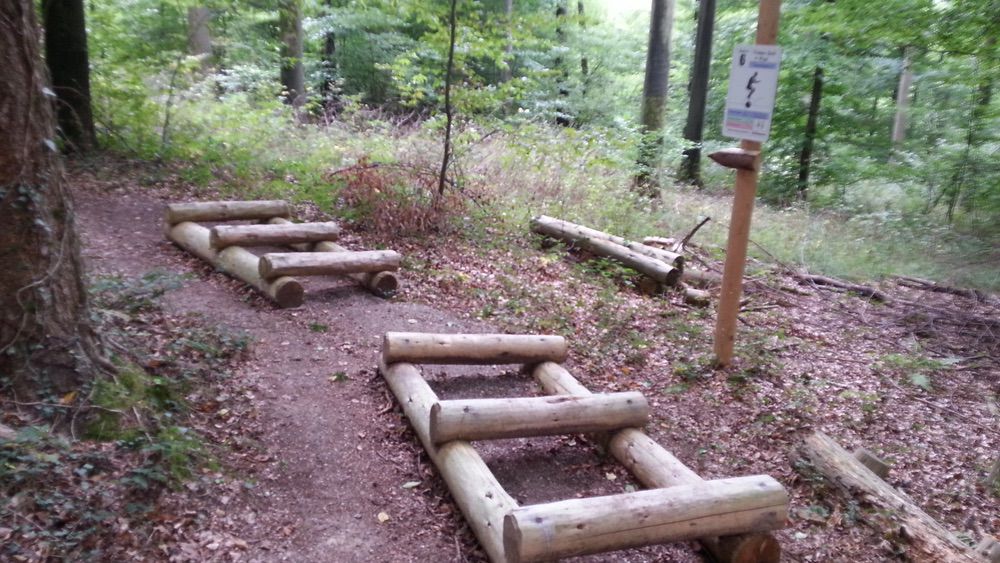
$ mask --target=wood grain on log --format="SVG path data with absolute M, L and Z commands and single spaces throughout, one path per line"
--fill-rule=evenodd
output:
M 210 235 L 209 229 L 191 222 L 182 222 L 172 227 L 168 234 L 171 240 L 188 251 L 232 276 L 253 286 L 276 302 L 283 308 L 297 307 L 302 304 L 304 292 L 300 283 L 292 277 L 281 277 L 271 280 L 263 279 L 258 272 L 260 259 L 252 253 L 240 247 L 230 247 L 218 252 L 212 249 L 209 241 Z
M 621 246 L 638 254 L 658 260 L 682 272 L 685 264 L 683 255 L 673 252 L 620 237 L 594 229 L 566 221 L 542 215 L 531 219 L 531 227 L 534 232 L 567 241 L 576 243 L 581 245 L 590 244 L 594 241 L 605 241 Z M 614 248 L 605 245 L 601 248 Z M 601 253 L 597 251 L 587 248 L 593 252 Z
M 517 503 L 502 487 L 476 451 L 468 442 L 456 440 L 437 448 L 431 440 L 429 431 L 430 407 L 439 400 L 414 365 L 406 363 L 397 363 L 383 368 L 383 376 L 432 461 L 447 484 L 450 492 L 491 561 L 500 562 L 505 560 L 503 541 L 503 520 L 506 514 L 517 508 Z
M 260 262 L 260 275 L 267 279 L 290 275 L 341 275 L 353 273 L 392 271 L 400 267 L 401 257 L 397 252 L 388 250 L 379 251 L 280 253 L 269 253 L 262 256 Z
M 704 291 L 688 287 L 684 289 L 684 300 L 687 304 L 698 307 L 704 307 L 709 305 L 711 295 L 708 291 Z
M 540 561 L 710 536 L 749 531 L 763 532 L 781 528 L 786 520 L 788 496 L 781 484 L 765 475 L 702 482 L 661 489 L 654 489 L 609 496 L 568 500 L 516 508 L 504 520 L 504 546 L 508 562 Z
M 166 222 L 171 225 L 187 221 L 198 222 L 269 219 L 275 217 L 290 217 L 291 211 L 288 202 L 277 200 L 262 200 L 260 201 L 229 201 L 195 202 L 168 204 L 166 212 Z
M 448 400 L 435 404 L 431 410 L 430 432 L 433 443 L 440 444 L 457 439 L 471 441 L 607 431 L 630 427 L 642 427 L 648 422 L 649 408 L 646 400 L 640 392 L 626 392 L 583 396 L 558 396 L 515 398 Z
M 299 243 L 311 243 L 336 240 L 340 232 L 340 227 L 334 222 L 267 224 L 259 225 L 223 225 L 212 227 L 210 235 L 210 242 L 213 248 L 219 249 L 231 246 L 245 246 L 289 245 Z
M 630 428 L 613 433 L 609 436 L 596 436 L 595 441 L 606 445 L 609 452 L 621 463 L 647 488 L 661 488 L 700 483 L 704 480 L 641 430 Z M 721 537 L 704 537 L 698 538 L 703 547 L 720 563 L 778 563 L 781 552 L 780 545 L 770 533 L 743 533 Z M 592 394 L 562 366 L 552 362 L 545 362 L 535 367 L 532 374 L 546 393 L 557 395 L 564 394 L 586 396 Z
M 854 457 L 880 478 L 884 480 L 888 475 L 890 469 L 890 465 L 872 452 L 864 448 L 857 448 L 853 453 Z
M 568 349 L 566 341 L 562 336 L 539 335 L 475 334 L 446 334 L 399 332 L 387 332 L 384 337 L 382 351 L 384 364 L 405 362 L 421 364 L 465 364 L 474 365 L 507 364 L 535 364 L 548 361 L 562 362 L 567 357 Z
M 819 431 L 805 440 L 798 450 L 799 455 L 832 484 L 853 498 L 855 495 L 880 508 L 886 522 L 894 528 L 887 531 L 901 538 L 906 544 L 909 559 L 918 561 L 955 562 L 983 561 L 975 553 L 929 515 L 922 510 L 906 495 L 889 485 L 828 436 Z
M 400 283 L 397 275 L 392 272 L 385 271 L 373 273 L 371 272 L 346 274 L 346 276 L 354 280 L 377 296 L 387 298 L 394 296 L 399 291 Z M 299 251 L 335 252 L 350 252 L 347 248 L 328 241 L 313 244 L 303 243 L 289 245 Z M 286 219 L 277 217 L 269 220 L 269 224 L 293 224 Z

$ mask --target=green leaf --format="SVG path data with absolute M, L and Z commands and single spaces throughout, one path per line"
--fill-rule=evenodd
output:
M 910 382 L 914 385 L 926 391 L 932 391 L 931 381 L 928 375 L 921 373 L 915 373 L 910 375 Z

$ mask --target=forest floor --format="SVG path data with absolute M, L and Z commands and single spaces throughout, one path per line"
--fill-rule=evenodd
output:
M 882 561 L 896 557 L 903 540 L 865 524 L 866 504 L 849 501 L 796 471 L 790 452 L 809 433 L 821 429 L 849 449 L 865 446 L 892 462 L 889 480 L 947 527 L 976 541 L 983 534 L 1000 535 L 1000 501 L 982 481 L 1000 451 L 1000 343 L 998 302 L 922 291 L 886 279 L 877 284 L 893 301 L 888 304 L 799 282 L 775 265 L 751 264 L 735 366 L 721 372 L 710 367 L 713 311 L 686 306 L 679 294 L 643 295 L 628 272 L 554 247 L 544 248 L 531 235 L 481 228 L 476 235 L 397 238 L 365 232 L 347 232 L 345 247 L 394 248 L 405 255 L 401 293 L 389 301 L 375 298 L 347 280 L 308 278 L 305 306 L 285 311 L 169 243 L 163 236 L 163 206 L 170 201 L 218 198 L 211 190 L 191 188 L 168 170 L 110 162 L 70 170 L 90 276 L 139 278 L 154 271 L 183 280 L 157 300 L 164 318 L 211 325 L 250 336 L 250 353 L 219 386 L 193 391 L 188 399 L 199 406 L 201 429 L 221 466 L 160 497 L 146 542 L 135 545 L 133 554 L 174 560 L 329 561 L 482 561 L 482 552 L 375 368 L 385 331 L 559 333 L 570 339 L 569 370 L 592 391 L 642 391 L 650 401 L 652 420 L 646 432 L 707 479 L 765 473 L 781 481 L 792 495 L 789 527 L 777 533 L 787 561 Z M 501 483 L 521 504 L 620 492 L 638 487 L 626 471 L 578 436 L 484 443 L 479 449 Z M 435 390 L 444 397 L 518 396 L 537 393 L 524 375 L 494 369 L 424 369 Z M 579 559 L 590 561 L 701 561 L 696 543 L 645 548 Z M 298 219 L 318 218 L 316 210 L 299 206 Z

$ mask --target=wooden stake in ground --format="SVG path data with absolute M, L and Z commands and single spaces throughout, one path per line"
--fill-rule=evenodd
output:
M 754 153 L 751 168 L 736 168 L 735 194 L 727 246 L 726 258 L 714 337 L 715 363 L 720 367 L 728 366 L 732 361 L 737 319 L 742 291 L 742 280 L 744 272 L 749 234 L 759 173 L 761 142 L 742 140 L 740 148 L 744 153 Z M 758 15 L 756 43 L 760 45 L 774 45 L 777 37 L 781 0 L 761 0 Z

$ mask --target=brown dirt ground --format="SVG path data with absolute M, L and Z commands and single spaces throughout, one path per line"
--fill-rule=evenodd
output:
M 575 338 L 570 369 L 594 391 L 642 390 L 650 398 L 654 416 L 648 432 L 706 478 L 767 473 L 782 481 L 792 493 L 792 521 L 778 536 L 789 561 L 882 561 L 893 557 L 893 546 L 876 531 L 852 521 L 845 504 L 806 483 L 791 467 L 787 451 L 809 430 L 823 429 L 849 448 L 865 444 L 894 461 L 892 480 L 951 528 L 971 534 L 1000 534 L 1000 507 L 979 481 L 986 463 L 1000 451 L 996 397 L 1000 390 L 996 347 L 987 337 L 941 327 L 937 340 L 954 346 L 931 350 L 913 328 L 886 307 L 854 297 L 805 288 L 782 292 L 788 280 L 748 289 L 747 338 L 757 338 L 757 362 L 719 375 L 698 366 L 710 347 L 710 321 L 704 313 L 684 307 L 675 296 L 649 298 L 630 289 L 589 284 L 572 260 L 520 241 L 521 253 L 473 243 L 407 240 L 395 246 L 409 257 L 401 278 L 407 289 L 392 301 L 375 298 L 347 281 L 308 278 L 305 306 L 285 311 L 170 244 L 163 236 L 163 204 L 212 194 L 186 192 L 181 183 L 145 178 L 141 170 L 78 171 L 77 213 L 91 274 L 139 276 L 155 270 L 194 275 L 161 299 L 164 310 L 173 315 L 192 315 L 253 337 L 252 358 L 239 368 L 231 391 L 245 398 L 240 411 L 218 421 L 254 443 L 248 450 L 223 443 L 233 454 L 216 481 L 173 494 L 174 509 L 205 512 L 180 543 L 160 547 L 171 560 L 329 561 L 479 561 L 483 555 L 375 369 L 381 336 L 385 331 L 474 332 L 547 331 L 540 319 L 564 318 L 556 330 Z M 635 485 L 622 468 L 603 458 L 578 437 L 501 441 L 479 447 L 486 461 L 517 501 L 525 503 L 620 492 Z M 535 393 L 529 379 L 498 369 L 434 368 L 423 372 L 444 397 L 516 396 Z M 916 350 L 962 361 L 926 393 L 877 368 L 886 356 Z M 679 544 L 579 559 L 590 561 L 700 561 L 696 545 Z M 391 241 L 355 234 L 346 243 L 357 249 Z M 641 357 L 616 344 L 628 332 Z M 981 305 L 983 315 L 996 317 L 996 306 Z M 545 303 L 563 303 L 564 308 L 544 310 Z M 518 298 L 536 309 L 511 306 Z M 913 291 L 908 296 L 927 302 L 929 297 Z

